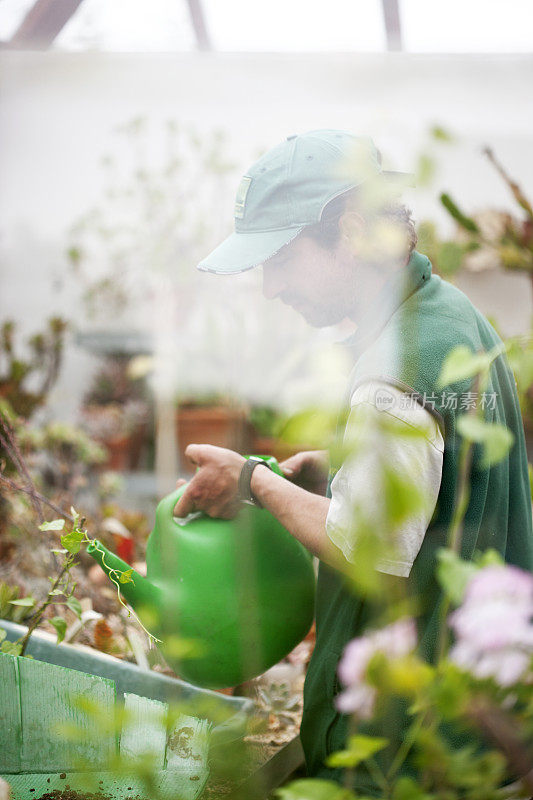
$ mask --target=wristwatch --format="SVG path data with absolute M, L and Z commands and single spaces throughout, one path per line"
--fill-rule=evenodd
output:
M 241 470 L 238 482 L 238 489 L 237 496 L 240 501 L 250 504 L 263 509 L 262 505 L 253 494 L 251 490 L 251 477 L 256 467 L 261 465 L 271 470 L 270 465 L 262 459 L 254 456 L 249 456 L 245 462 Z

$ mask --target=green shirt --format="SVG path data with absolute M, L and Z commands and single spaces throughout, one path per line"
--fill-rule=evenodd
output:
M 432 273 L 429 259 L 415 251 L 406 267 L 390 282 L 351 341 L 355 363 L 349 383 L 348 397 L 360 382 L 374 378 L 388 381 L 408 392 L 416 392 L 424 406 L 440 419 L 445 443 L 442 480 L 435 513 L 408 578 L 390 578 L 390 582 L 403 581 L 408 594 L 416 597 L 420 610 L 418 621 L 420 653 L 430 661 L 435 659 L 441 594 L 435 575 L 437 550 L 445 545 L 455 502 L 460 441 L 456 428 L 457 417 L 465 412 L 436 388 L 444 357 L 457 345 L 467 345 L 473 352 L 490 350 L 501 341 L 490 324 L 461 291 Z M 495 548 L 507 562 L 529 570 L 533 569 L 533 542 L 531 500 L 524 435 L 514 378 L 504 354 L 494 361 L 486 393 L 491 399 L 484 412 L 486 421 L 502 423 L 514 433 L 514 443 L 507 458 L 487 469 L 482 467 L 480 447 L 474 446 L 469 503 L 464 522 L 461 556 L 470 560 L 475 552 Z M 301 737 L 309 775 L 341 781 L 340 771 L 324 767 L 325 756 L 345 746 L 349 718 L 335 710 L 334 700 L 340 689 L 337 677 L 338 662 L 348 641 L 363 634 L 375 614 L 371 604 L 348 589 L 342 575 L 321 562 L 319 570 L 316 600 L 317 641 L 306 679 Z M 362 727 L 363 732 L 386 736 L 391 742 L 383 757 L 390 760 L 401 740 L 406 718 L 401 707 L 395 722 L 376 720 Z M 380 793 L 360 768 L 355 786 L 370 795 Z M 460 398 L 475 388 L 470 379 L 451 386 Z

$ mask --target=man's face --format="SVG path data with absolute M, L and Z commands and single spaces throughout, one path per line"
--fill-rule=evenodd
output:
M 342 240 L 330 249 L 325 249 L 313 239 L 303 233 L 263 264 L 263 294 L 268 300 L 277 298 L 297 311 L 314 327 L 322 327 L 335 324 L 347 317 L 357 316 L 358 301 L 356 282 L 356 265 L 348 249 L 342 244 Z

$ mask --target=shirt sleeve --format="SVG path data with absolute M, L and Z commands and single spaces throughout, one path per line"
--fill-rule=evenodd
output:
M 330 485 L 332 496 L 326 523 L 326 531 L 329 538 L 342 552 L 348 561 L 355 563 L 357 546 L 358 513 L 370 522 L 376 531 L 383 531 L 389 557 L 379 559 L 375 567 L 380 571 L 395 576 L 408 577 L 415 559 L 418 554 L 435 508 L 441 482 L 444 445 L 443 437 L 438 423 L 434 416 L 408 394 L 382 381 L 370 380 L 358 387 L 351 397 L 351 411 L 347 422 L 344 441 L 349 453 Z M 415 481 L 423 499 L 422 508 L 402 522 L 401 526 L 393 531 L 387 530 L 382 499 L 382 489 L 384 464 L 401 478 Z M 381 424 L 384 414 L 389 415 L 386 419 L 394 424 L 397 435 L 386 434 Z M 413 427 L 421 434 L 414 436 L 407 435 Z

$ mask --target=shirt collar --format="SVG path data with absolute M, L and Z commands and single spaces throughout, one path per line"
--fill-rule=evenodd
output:
M 408 263 L 402 268 L 396 271 L 383 287 L 363 316 L 356 332 L 342 342 L 347 347 L 358 352 L 363 352 L 381 331 L 392 316 L 405 301 L 431 279 L 432 269 L 431 264 L 427 256 L 413 250 Z

